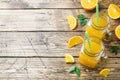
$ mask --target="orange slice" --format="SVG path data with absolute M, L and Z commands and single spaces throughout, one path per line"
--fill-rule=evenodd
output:
M 108 10 L 108 14 L 112 19 L 116 19 L 120 18 L 120 8 L 116 5 L 114 4 L 110 4 Z
M 66 54 L 65 57 L 65 62 L 68 63 L 75 63 L 75 61 L 72 55 L 68 54 Z
M 77 26 L 77 19 L 73 16 L 67 16 L 67 19 L 70 26 L 69 26 L 71 30 L 74 30 Z
M 119 40 L 120 38 L 120 25 L 116 27 L 115 30 L 115 34 Z
M 97 3 L 98 5 L 98 0 L 81 0 L 81 6 L 86 10 L 93 10 L 96 6 Z
M 83 43 L 83 38 L 80 36 L 74 36 L 70 38 L 68 42 L 68 47 L 70 48 L 78 44 Z
M 107 77 L 107 76 L 110 72 L 110 69 L 106 68 L 104 69 L 102 69 L 99 74 L 102 76 Z

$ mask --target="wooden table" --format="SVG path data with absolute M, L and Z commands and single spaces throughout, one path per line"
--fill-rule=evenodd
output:
M 120 19 L 116 20 L 114 20 L 110 19 L 110 28 L 113 33 L 113 37 L 111 42 L 107 43 L 105 51 L 109 57 L 106 64 L 100 66 L 96 69 L 90 70 L 92 69 L 88 69 L 78 63 L 78 55 L 79 54 L 81 45 L 79 45 L 73 48 L 69 49 L 67 46 L 67 42 L 70 37 L 77 35 L 84 37 L 84 35 L 85 27 L 80 27 L 80 24 L 79 26 L 76 30 L 72 31 L 69 28 L 68 22 L 67 21 L 66 16 L 71 15 L 76 16 L 81 13 L 86 15 L 88 19 L 86 20 L 88 20 L 95 11 L 86 11 L 81 8 L 80 1 L 78 0 L 0 0 L 0 80 L 120 80 L 120 52 L 117 53 L 119 54 L 110 53 L 109 51 L 109 47 L 113 45 L 117 45 L 120 46 L 120 40 L 117 39 L 114 34 L 114 30 L 116 26 L 120 24 Z M 99 2 L 101 10 L 107 10 L 108 7 L 110 3 L 112 3 L 117 4 L 120 8 L 120 0 L 99 0 Z M 78 66 L 81 70 L 81 77 L 79 78 L 74 74 L 70 74 L 67 72 L 69 68 L 74 65 Z M 76 64 L 65 64 L 64 57 L 65 53 L 68 53 L 74 56 L 76 60 Z M 111 69 L 111 71 L 108 77 L 106 78 L 101 77 L 98 73 L 101 69 L 106 68 L 106 67 Z

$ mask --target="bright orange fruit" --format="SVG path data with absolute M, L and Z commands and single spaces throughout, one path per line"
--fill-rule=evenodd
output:
M 108 10 L 108 14 L 112 19 L 116 19 L 120 18 L 120 8 L 116 5 L 114 4 L 110 4 Z
M 106 69 L 102 69 L 99 73 L 101 76 L 108 77 L 106 76 L 110 73 L 110 69 L 108 68 L 104 68 Z
M 118 38 L 119 40 L 120 38 L 120 25 L 116 27 L 115 30 L 115 34 Z
M 65 57 L 65 62 L 68 63 L 75 63 L 75 61 L 72 55 L 68 54 L 66 54 Z
M 73 30 L 77 27 L 77 19 L 73 16 L 67 16 L 67 18 L 69 25 L 70 29 Z
M 81 6 L 86 10 L 93 10 L 96 6 L 98 4 L 98 0 L 81 0 Z
M 68 42 L 68 47 L 70 48 L 78 44 L 83 43 L 83 38 L 80 36 L 74 36 L 70 38 Z

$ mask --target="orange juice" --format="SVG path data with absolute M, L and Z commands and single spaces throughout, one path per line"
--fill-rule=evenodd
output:
M 92 50 L 91 52 L 87 41 L 85 41 L 81 49 L 81 51 L 79 55 L 79 62 L 84 65 L 90 68 L 95 68 L 99 62 L 100 60 L 100 58 L 103 53 L 103 47 L 104 49 L 103 44 L 99 39 L 95 38 L 93 38 L 90 40 L 91 44 Z
M 96 24 L 96 15 L 94 14 L 86 27 L 86 31 L 88 32 L 89 36 L 96 37 L 102 40 L 103 38 L 104 40 L 106 33 L 107 35 L 107 31 L 109 20 L 108 16 L 104 13 L 102 12 L 100 12 L 99 14 L 98 23 L 98 27 Z
M 102 47 L 99 43 L 100 42 L 95 41 L 97 42 L 91 41 L 91 44 L 92 50 L 91 54 L 97 54 L 99 52 L 101 52 L 99 51 L 103 48 Z M 90 51 L 90 49 L 87 41 L 85 44 L 85 48 L 89 53 Z

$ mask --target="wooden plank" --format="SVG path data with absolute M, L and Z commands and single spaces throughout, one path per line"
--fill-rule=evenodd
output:
M 105 65 L 99 66 L 99 68 L 95 69 L 88 69 L 83 66 L 79 64 L 79 62 L 77 62 L 77 63 L 72 65 L 70 64 L 65 64 L 64 59 L 65 58 L 3 58 L 1 59 L 0 57 L 0 79 L 3 80 L 8 80 L 6 79 L 13 80 L 28 80 L 26 79 L 33 80 L 74 80 L 72 79 L 77 80 L 82 79 L 87 80 L 91 79 L 92 80 L 103 80 L 106 78 L 104 78 L 99 75 L 99 71 L 104 68 L 107 67 L 111 69 L 111 71 L 109 75 L 106 79 L 110 80 L 119 80 L 120 76 L 119 78 L 120 72 L 120 60 L 118 57 L 117 59 L 113 58 L 109 59 L 109 62 Z M 70 67 L 72 66 L 74 65 L 78 66 L 81 70 L 81 76 L 82 77 L 78 78 L 75 73 L 71 74 L 67 72 Z M 42 61 L 44 64 L 41 63 L 41 59 Z M 117 65 L 116 63 L 117 61 Z
M 6 9 L 12 8 L 10 9 L 15 8 L 19 9 L 24 8 L 81 8 L 80 0 L 36 0 L 38 1 L 30 0 L 1 0 L 0 3 L 0 8 L 2 9 L 6 8 L 4 9 L 8 8 Z M 115 0 L 108 0 L 110 1 L 106 0 L 99 0 L 100 7 L 103 8 L 108 8 L 109 4 L 113 3 L 119 6 L 120 6 L 120 1 L 118 0 L 113 1 Z
M 73 36 L 79 35 L 83 37 L 84 39 L 84 32 L 0 32 L 0 56 L 32 56 L 49 57 L 64 57 L 65 53 L 69 53 L 73 55 L 74 56 L 78 56 L 79 52 L 80 52 L 81 44 L 77 46 L 70 49 L 67 46 L 68 39 Z M 106 46 L 105 53 L 106 53 L 111 57 L 120 57 L 119 51 L 117 55 L 113 53 L 113 54 L 109 52 L 109 46 L 116 45 L 120 46 L 120 41 L 114 36 L 113 35 L 113 39 L 111 43 L 107 43 Z
M 56 10 L 58 9 L 55 10 L 42 9 L 38 10 L 0 10 L 0 31 L 70 31 L 68 22 L 66 17 L 69 15 L 72 15 L 77 16 L 79 14 L 84 14 L 86 15 L 88 19 L 87 19 L 88 21 L 94 12 L 95 14 L 95 11 L 91 12 L 88 12 L 82 9 L 68 10 L 70 9 L 65 10 L 67 9 Z M 112 20 L 111 18 L 110 23 L 110 29 L 112 32 L 115 28 L 115 27 L 119 25 L 120 19 L 116 20 Z M 79 24 L 78 27 L 75 31 L 85 31 L 85 27 L 81 27 Z

